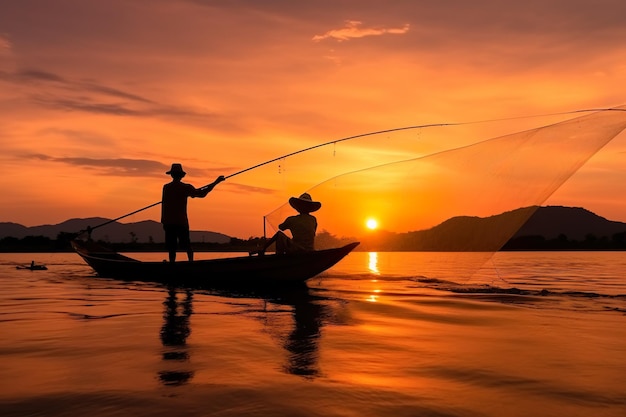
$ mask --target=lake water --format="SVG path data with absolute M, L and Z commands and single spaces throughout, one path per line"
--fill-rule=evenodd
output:
M 464 276 L 464 265 L 473 265 L 479 254 L 395 253 L 353 253 L 326 273 L 307 282 L 309 288 L 269 293 L 199 289 L 169 289 L 155 284 L 127 282 L 97 278 L 76 254 L 0 254 L 0 417 L 55 416 L 435 416 L 620 416 L 626 416 L 626 252 L 497 253 L 475 276 Z M 15 265 L 33 260 L 47 264 L 48 271 L 16 270 Z M 163 254 L 130 254 L 141 259 L 161 259 Z M 222 255 L 197 253 L 199 259 Z

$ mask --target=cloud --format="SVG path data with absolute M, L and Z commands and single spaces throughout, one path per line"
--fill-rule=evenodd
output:
M 331 38 L 341 42 L 342 41 L 369 36 L 380 36 L 388 34 L 404 34 L 408 32 L 410 28 L 409 23 L 397 28 L 361 27 L 362 21 L 348 20 L 345 23 L 345 27 L 331 30 L 322 35 L 316 35 L 311 39 L 317 42 Z
M 24 158 L 65 164 L 83 168 L 99 170 L 101 175 L 142 177 L 162 175 L 170 166 L 157 161 L 141 159 L 117 158 L 104 158 L 100 159 L 96 158 L 76 157 L 55 157 L 43 154 L 25 154 Z
M 12 47 L 11 43 L 6 35 L 2 34 L 0 34 L 0 54 L 6 53 L 10 51 L 11 51 Z
M 148 103 L 152 103 L 152 101 L 136 94 L 131 93 L 107 86 L 89 82 L 75 81 L 67 79 L 57 74 L 42 70 L 36 69 L 22 69 L 12 72 L 0 71 L 0 79 L 17 84 L 25 86 L 35 83 L 46 83 L 53 87 L 62 88 L 66 90 L 88 92 L 96 93 L 111 97 L 121 98 L 133 101 Z
M 142 111 L 135 110 L 127 107 L 119 103 L 92 103 L 84 99 L 82 101 L 62 98 L 55 98 L 37 97 L 34 101 L 45 107 L 64 110 L 77 111 L 98 114 L 104 114 L 122 116 L 137 116 L 142 115 Z
M 56 157 L 51 155 L 39 153 L 26 153 L 21 156 L 21 158 L 30 160 L 34 159 L 47 162 L 63 164 L 94 171 L 98 175 L 122 177 L 155 177 L 164 178 L 166 172 L 171 166 L 155 160 L 145 159 L 119 158 L 63 157 Z M 185 164 L 185 171 L 194 177 L 203 176 L 211 176 L 217 177 L 225 172 L 232 171 L 233 167 L 221 167 L 208 169 L 195 167 Z M 250 187 L 243 185 L 235 185 L 240 190 L 248 192 L 267 193 L 272 191 L 264 188 L 256 187 Z
M 13 51 L 13 46 L 7 35 L 0 33 L 0 81 L 2 78 L 2 69 L 15 68 L 15 57 Z
M 208 123 L 217 118 L 216 114 L 201 112 L 191 109 L 183 107 L 159 105 L 159 104 L 148 102 L 154 105 L 143 106 L 129 102 L 107 102 L 96 98 L 83 96 L 79 97 L 68 97 L 35 95 L 31 98 L 38 105 L 52 109 L 104 115 L 119 116 L 146 117 L 155 117 L 188 118 L 200 120 Z
M 117 89 L 105 86 L 95 84 L 87 83 L 81 83 L 80 85 L 85 89 L 93 92 L 100 93 L 110 96 L 121 98 L 129 99 L 135 101 L 147 103 L 154 103 L 150 100 L 135 94 L 128 93 Z
M 138 94 L 122 90 L 92 81 L 71 80 L 58 74 L 38 69 L 23 69 L 12 72 L 0 70 L 0 80 L 13 84 L 25 89 L 26 95 L 31 102 L 39 106 L 54 110 L 72 111 L 95 114 L 117 116 L 148 117 L 166 117 L 173 118 L 194 119 L 204 124 L 209 123 L 213 126 L 220 126 L 233 129 L 237 126 L 218 114 L 198 110 L 186 107 L 161 104 Z
M 230 187 L 233 192 L 239 193 L 258 194 L 269 195 L 273 195 L 277 194 L 277 190 L 268 188 L 252 186 L 247 185 L 238 183 L 227 183 Z
M 17 83 L 42 82 L 68 83 L 65 79 L 55 74 L 49 72 L 33 69 L 25 69 L 23 70 L 19 70 L 12 73 L 8 73 L 0 74 L 7 80 Z

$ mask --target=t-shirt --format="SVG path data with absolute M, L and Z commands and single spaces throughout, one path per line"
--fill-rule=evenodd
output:
M 180 225 L 189 227 L 189 223 L 187 215 L 187 198 L 195 195 L 197 191 L 194 186 L 178 181 L 173 181 L 163 186 L 162 201 L 161 223 L 166 224 Z
M 314 249 L 314 241 L 317 225 L 317 221 L 315 217 L 307 213 L 302 213 L 297 215 L 288 217 L 283 223 L 279 225 L 279 230 L 290 230 L 293 237 L 293 243 L 299 246 L 303 249 L 313 251 Z

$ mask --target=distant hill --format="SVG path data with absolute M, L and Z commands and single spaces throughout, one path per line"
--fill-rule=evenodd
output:
M 594 235 L 599 238 L 604 237 L 610 238 L 612 235 L 626 231 L 626 223 L 609 220 L 583 208 L 575 207 L 551 206 L 539 207 L 538 209 L 519 230 L 514 237 L 539 235 L 549 239 L 554 239 L 562 235 L 566 236 L 569 240 L 582 240 L 586 239 L 588 235 Z
M 399 234 L 381 232 L 361 244 L 361 250 L 448 251 L 490 251 L 499 249 L 510 239 L 532 236 L 538 241 L 561 238 L 568 241 L 584 241 L 588 236 L 609 241 L 617 234 L 626 234 L 626 223 L 610 221 L 587 210 L 580 208 L 554 206 L 540 207 L 533 206 L 519 209 L 484 218 L 467 216 L 453 217 L 430 229 Z M 512 225 L 519 230 L 512 236 L 508 235 L 507 230 L 511 230 Z
M 157 222 L 148 220 L 134 223 L 123 223 L 115 222 L 94 230 L 91 235 L 93 239 L 116 243 L 130 242 L 134 240 L 138 242 L 151 242 L 159 243 L 164 241 L 164 232 L 161 224 Z M 55 240 L 60 232 L 75 233 L 86 229 L 90 226 L 94 227 L 109 221 L 109 219 L 94 217 L 92 218 L 83 218 L 71 219 L 58 224 L 29 227 L 14 223 L 0 223 L 0 238 L 11 237 L 22 239 L 27 236 L 43 236 Z M 230 242 L 231 237 L 220 233 L 205 231 L 191 231 L 190 235 L 193 242 L 203 242 L 226 243 Z

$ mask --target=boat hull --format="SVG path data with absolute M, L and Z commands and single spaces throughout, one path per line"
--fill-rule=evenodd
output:
M 71 246 L 99 276 L 119 279 L 195 285 L 201 284 L 246 282 L 301 283 L 321 273 L 336 264 L 355 248 L 359 243 L 355 242 L 339 248 L 287 255 L 267 254 L 263 256 L 244 256 L 219 259 L 173 262 L 145 262 L 136 260 L 95 245 L 90 242 L 74 241 Z

